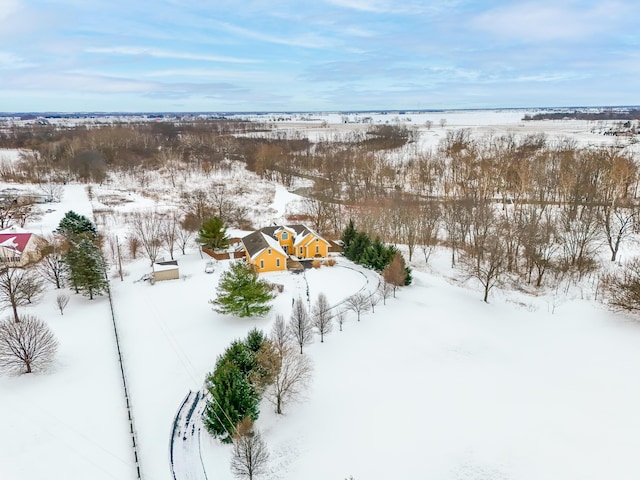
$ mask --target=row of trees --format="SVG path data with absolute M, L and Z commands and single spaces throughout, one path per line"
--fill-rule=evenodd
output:
M 58 347 L 58 342 L 46 323 L 31 315 L 19 313 L 19 308 L 38 300 L 45 288 L 44 282 L 48 280 L 59 289 L 65 284 L 92 299 L 96 295 L 104 293 L 108 287 L 105 262 L 100 249 L 100 238 L 92 222 L 85 217 L 70 210 L 62 219 L 56 231 L 58 238 L 51 238 L 47 246 L 43 248 L 43 259 L 35 265 L 29 264 L 22 268 L 1 268 L 0 273 L 0 306 L 11 309 L 13 316 L 0 322 L 0 370 L 23 373 L 28 373 L 44 369 L 52 362 Z M 55 301 L 62 315 L 70 297 L 60 294 Z
M 381 273 L 386 281 L 395 286 L 401 286 L 410 285 L 412 281 L 411 270 L 405 263 L 401 254 L 395 246 L 384 244 L 378 236 L 373 241 L 365 231 L 360 231 L 356 229 L 353 220 L 350 220 L 342 235 L 343 250 L 346 257 L 354 262 Z
M 269 457 L 267 446 L 260 433 L 253 426 L 258 417 L 260 400 L 265 398 L 274 405 L 277 414 L 282 414 L 284 406 L 304 390 L 311 378 L 312 368 L 310 360 L 305 354 L 303 348 L 312 342 L 317 334 L 324 343 L 324 337 L 332 331 L 335 322 L 342 328 L 348 310 L 354 312 L 360 322 L 360 316 L 374 307 L 382 297 L 385 301 L 391 293 L 389 286 L 383 279 L 379 291 L 369 295 L 357 293 L 347 298 L 340 309 L 331 306 L 326 296 L 321 292 L 310 309 L 306 309 L 306 302 L 299 298 L 294 301 L 290 318 L 287 322 L 282 315 L 277 315 L 268 338 L 256 329 L 251 330 L 245 339 L 234 341 L 217 360 L 215 370 L 208 375 L 205 384 L 210 395 L 203 416 L 204 423 L 209 433 L 227 443 L 233 443 L 231 470 L 237 476 L 251 478 L 265 471 Z
M 233 450 L 231 468 L 234 474 L 251 479 L 256 475 L 264 471 L 269 457 L 268 451 L 259 431 L 254 428 L 254 422 L 259 416 L 259 401 L 264 396 L 275 405 L 277 414 L 281 414 L 284 404 L 298 395 L 310 381 L 312 369 L 310 361 L 306 356 L 297 354 L 291 345 L 289 332 L 284 328 L 281 317 L 275 323 L 269 338 L 256 329 L 251 330 L 245 339 L 234 341 L 217 360 L 215 370 L 208 375 L 205 382 L 209 395 L 203 415 L 203 422 L 209 433 L 227 443 L 233 443 Z

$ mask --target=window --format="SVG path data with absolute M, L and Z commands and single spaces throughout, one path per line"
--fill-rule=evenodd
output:
M 287 232 L 283 232 L 281 236 L 282 240 L 288 240 L 288 234 Z
M 276 260 L 276 267 L 278 267 L 279 269 L 280 265 L 280 260 L 278 257 Z
M 319 254 L 319 247 L 320 246 L 316 245 L 316 254 Z
M 299 255 L 302 256 L 303 254 L 303 247 L 300 247 L 299 250 Z
M 319 242 L 319 238 L 316 238 L 315 241 L 318 242 Z
M 268 254 L 271 255 L 272 251 L 269 247 L 268 252 Z
M 264 269 L 264 260 L 260 260 L 260 269 Z

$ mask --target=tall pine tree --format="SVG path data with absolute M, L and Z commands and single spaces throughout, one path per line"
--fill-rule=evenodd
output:
M 56 232 L 65 237 L 69 248 L 63 257 L 63 261 L 67 268 L 65 269 L 68 283 L 75 289 L 76 293 L 82 293 L 92 299 L 97 295 L 104 293 L 108 288 L 108 282 L 106 278 L 106 262 L 99 246 L 97 229 L 89 219 L 72 211 L 68 211 L 61 221 Z
M 255 388 L 251 383 L 248 376 L 243 373 L 239 367 L 226 357 L 219 361 L 214 372 L 207 380 L 207 387 L 211 397 L 208 401 L 203 415 L 204 425 L 211 434 L 222 439 L 226 443 L 230 442 L 235 432 L 236 425 L 245 418 L 257 419 L 259 412 L 258 406 L 260 397 Z
M 98 236 L 96 228 L 88 218 L 73 211 L 68 211 L 60 222 L 55 232 L 63 235 L 68 242 L 72 242 L 77 238 L 81 236 L 87 237 L 94 241 L 97 240 Z
M 242 420 L 249 418 L 253 421 L 258 419 L 260 394 L 264 387 L 263 383 L 268 380 L 273 373 L 264 370 L 258 359 L 259 354 L 267 343 L 264 334 L 260 331 L 253 329 L 249 333 L 244 341 L 236 340 L 226 349 L 223 355 L 218 358 L 214 372 L 207 376 L 206 383 L 210 395 L 203 416 L 203 420 L 206 428 L 213 436 L 221 438 L 223 442 L 230 442 L 235 432 L 236 427 Z
M 74 287 L 76 291 L 88 296 L 91 300 L 96 295 L 104 294 L 108 288 L 108 282 L 106 278 L 106 267 L 104 258 L 100 249 L 92 242 L 86 238 L 82 238 L 69 249 L 64 258 L 67 269 L 68 281 Z
M 353 219 L 350 219 L 348 224 L 343 233 L 341 238 L 343 245 L 343 251 L 346 252 L 351 244 L 356 235 L 356 231 Z

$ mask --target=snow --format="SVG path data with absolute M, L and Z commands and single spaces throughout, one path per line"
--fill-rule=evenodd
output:
M 639 477 L 640 417 L 636 414 L 640 396 L 637 367 L 640 362 L 640 324 L 630 317 L 610 312 L 595 301 L 589 284 L 563 294 L 542 291 L 536 296 L 508 290 L 493 290 L 488 304 L 483 303 L 477 285 L 459 280 L 448 265 L 448 252 L 437 249 L 429 263 L 414 258 L 414 283 L 357 320 L 351 312 L 341 332 L 337 326 L 324 340 L 304 348 L 314 361 L 313 384 L 300 400 L 285 406 L 284 415 L 276 416 L 271 405 L 263 401 L 259 424 L 271 452 L 269 480 L 294 480 L 421 478 L 456 479 L 635 479 Z M 378 276 L 339 257 L 337 266 L 308 270 L 303 274 L 276 272 L 264 275 L 267 280 L 284 286 L 267 317 L 244 319 L 214 313 L 208 301 L 214 297 L 219 278 L 232 261 L 217 262 L 214 273 L 204 273 L 206 261 L 195 249 L 178 256 L 181 279 L 151 284 L 135 281 L 150 270 L 148 259 L 126 262 L 124 282 L 112 276 L 113 299 L 134 419 L 143 479 L 170 480 L 169 448 L 174 418 L 188 393 L 201 390 L 205 377 L 227 345 L 254 327 L 268 331 L 277 313 L 289 317 L 292 301 L 299 297 L 312 304 L 320 291 L 336 306 L 352 293 L 375 291 Z M 0 480 L 135 478 L 134 460 L 108 300 L 103 296 L 91 301 L 64 289 L 72 299 L 61 316 L 54 299 L 61 292 L 50 289 L 41 301 L 23 310 L 45 319 L 60 341 L 60 351 L 52 371 L 22 376 L 0 376 Z M 127 190 L 128 186 L 94 187 L 94 202 L 88 200 L 85 185 L 66 185 L 62 202 L 50 204 L 39 223 L 26 226 L 37 234 L 50 234 L 68 209 L 93 218 L 92 206 L 102 206 L 100 198 L 115 192 L 134 201 L 112 207 L 112 217 L 99 218 L 107 235 L 125 234 L 116 215 L 160 203 Z M 193 436 L 177 445 L 176 472 L 179 479 L 202 478 L 202 458 L 208 479 L 229 480 L 229 449 L 196 429 Z M 258 184 L 263 191 L 245 196 L 246 204 L 257 205 L 257 225 L 280 221 L 291 204 L 301 199 L 280 186 Z M 515 114 L 503 112 L 476 117 L 474 113 L 447 114 L 447 128 L 467 123 L 488 128 L 498 122 L 518 126 Z M 577 128 L 576 124 L 558 121 L 556 132 Z M 575 135 L 587 142 L 592 134 L 581 126 Z

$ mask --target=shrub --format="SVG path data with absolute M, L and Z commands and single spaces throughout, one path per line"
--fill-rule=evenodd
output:
M 312 266 L 314 269 L 318 269 L 322 265 L 322 261 L 319 259 L 314 259 L 312 262 Z

